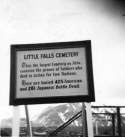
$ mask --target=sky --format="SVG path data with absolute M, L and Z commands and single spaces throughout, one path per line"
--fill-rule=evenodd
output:
M 125 104 L 125 53 L 124 55 L 125 49 L 125 2 L 117 0 L 73 0 L 34 0 L 0 0 L 0 65 L 0 107 L 3 111 L 0 115 L 4 117 L 8 117 L 12 115 L 13 107 L 9 107 L 10 77 L 10 44 L 21 44 L 42 43 L 59 42 L 70 41 L 91 40 L 92 46 L 92 54 L 93 66 L 94 82 L 96 102 L 95 104 L 118 105 L 124 106 Z M 31 112 L 31 116 L 35 115 L 40 112 L 44 109 L 50 105 L 30 105 L 29 108 Z M 24 115 L 24 106 L 21 106 L 21 115 Z

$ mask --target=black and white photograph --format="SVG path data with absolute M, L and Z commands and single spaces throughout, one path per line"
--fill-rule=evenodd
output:
M 125 0 L 0 0 L 0 137 L 83 137 L 125 137 Z

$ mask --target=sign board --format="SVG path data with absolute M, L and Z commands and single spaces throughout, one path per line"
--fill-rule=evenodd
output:
M 92 64 L 91 45 L 91 41 L 78 41 L 76 42 L 69 42 L 55 43 L 33 44 L 11 45 L 11 67 L 10 90 L 10 105 L 35 104 L 50 103 L 78 102 L 88 102 L 95 101 L 94 88 L 93 79 Z

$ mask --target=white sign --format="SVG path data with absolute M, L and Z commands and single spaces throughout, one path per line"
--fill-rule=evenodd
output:
M 23 98 L 46 97 L 61 96 L 67 96 L 84 95 L 88 95 L 87 71 L 86 64 L 85 48 L 81 47 L 77 48 L 72 48 L 56 49 L 46 50 L 48 49 L 42 50 L 33 50 L 17 51 L 16 56 L 16 62 L 17 66 L 16 71 L 16 99 Z

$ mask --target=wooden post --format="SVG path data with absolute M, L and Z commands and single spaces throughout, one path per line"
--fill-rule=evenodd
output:
M 28 137 L 32 137 L 32 131 L 30 119 L 29 115 L 28 106 L 26 104 L 25 107 L 26 117 L 27 123 L 28 135 Z
M 82 131 L 83 137 L 86 137 L 86 124 L 85 111 L 85 105 L 83 101 L 82 106 Z
M 88 133 L 88 137 L 94 137 L 93 127 L 92 116 L 91 107 L 91 103 L 86 103 L 86 107 L 87 119 L 87 125 Z
M 12 132 L 12 137 L 19 137 L 20 127 L 20 106 L 13 106 L 13 119 Z

